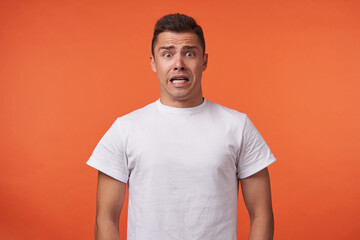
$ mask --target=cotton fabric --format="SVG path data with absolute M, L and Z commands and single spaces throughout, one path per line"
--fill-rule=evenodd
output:
M 239 179 L 246 178 L 265 168 L 276 160 L 262 137 L 246 114 L 227 108 L 205 99 L 202 104 L 191 108 L 176 108 L 164 105 L 159 100 L 131 113 L 117 119 L 99 142 L 87 164 L 117 180 L 128 183 L 129 192 L 127 240 L 192 240 L 215 239 L 236 240 Z

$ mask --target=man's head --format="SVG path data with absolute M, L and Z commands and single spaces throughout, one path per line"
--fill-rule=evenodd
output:
M 153 36 L 152 43 L 152 54 L 154 57 L 154 50 L 157 40 L 159 34 L 166 31 L 180 33 L 188 32 L 192 32 L 196 34 L 203 51 L 203 54 L 205 54 L 205 41 L 202 29 L 196 22 L 192 17 L 186 16 L 187 15 L 176 13 L 178 14 L 172 14 L 166 15 L 159 19 L 156 23 Z
M 162 18 L 156 23 L 153 40 L 152 51 L 152 55 L 150 58 L 151 69 L 157 74 L 160 86 L 161 96 L 160 100 L 163 104 L 175 107 L 193 107 L 199 105 L 203 101 L 201 84 L 202 72 L 206 69 L 207 65 L 208 56 L 205 52 L 205 45 L 202 31 L 200 26 L 198 26 L 193 18 L 179 14 L 168 15 Z

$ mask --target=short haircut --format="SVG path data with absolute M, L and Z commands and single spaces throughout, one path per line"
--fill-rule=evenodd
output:
M 163 32 L 168 31 L 180 33 L 188 32 L 192 32 L 196 34 L 198 36 L 201 47 L 202 45 L 203 51 L 203 55 L 205 52 L 205 41 L 202 29 L 196 22 L 192 17 L 183 14 L 177 13 L 176 14 L 172 14 L 166 15 L 161 18 L 156 22 L 152 41 L 152 54 L 154 57 L 154 50 L 158 35 Z

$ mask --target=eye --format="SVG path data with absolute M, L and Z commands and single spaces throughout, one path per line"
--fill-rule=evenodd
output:
M 187 52 L 186 51 L 185 56 L 190 57 L 192 57 L 196 55 L 192 52 Z
M 165 52 L 164 51 L 163 56 L 167 58 L 172 56 L 173 55 L 169 52 Z

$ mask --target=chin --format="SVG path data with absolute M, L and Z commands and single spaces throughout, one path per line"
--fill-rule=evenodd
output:
M 172 95 L 174 99 L 179 100 L 186 100 L 190 99 L 190 94 L 188 93 L 183 93 L 181 94 L 176 94 Z

